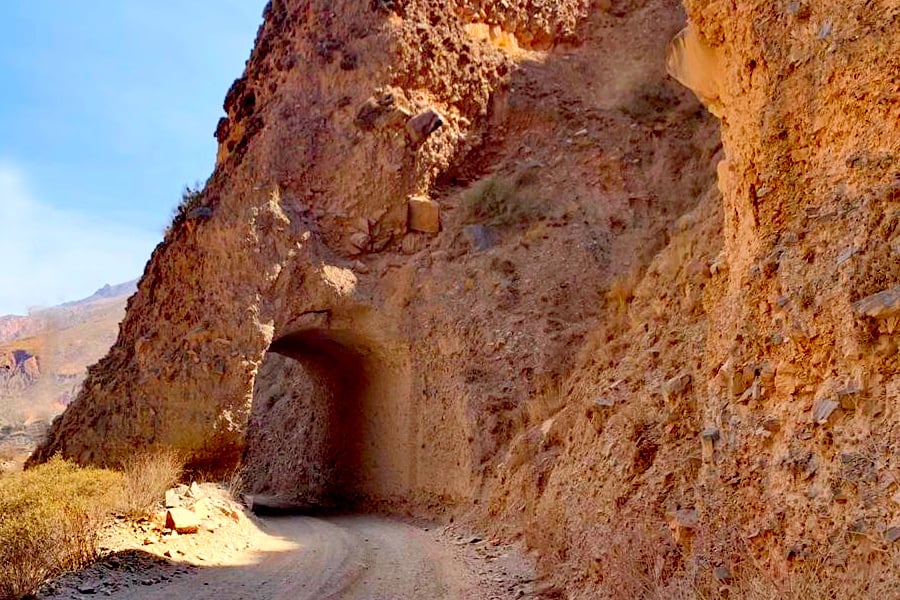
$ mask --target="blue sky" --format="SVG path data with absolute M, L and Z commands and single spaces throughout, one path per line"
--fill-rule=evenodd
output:
M 119 283 L 139 276 L 154 246 L 159 242 L 185 185 L 205 180 L 213 169 L 216 149 L 213 135 L 227 88 L 241 74 L 262 16 L 263 0 L 0 0 L 0 283 L 0 315 L 26 312 L 29 307 L 52 305 L 86 296 L 106 283 Z

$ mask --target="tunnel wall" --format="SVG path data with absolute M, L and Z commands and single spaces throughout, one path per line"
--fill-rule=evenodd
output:
M 393 507 L 439 499 L 462 499 L 468 492 L 466 448 L 462 443 L 455 446 L 454 462 L 434 450 L 435 435 L 420 430 L 421 412 L 434 410 L 410 399 L 410 362 L 408 353 L 384 347 L 384 340 L 366 339 L 357 332 L 323 329 L 310 329 L 281 337 L 273 342 L 256 375 L 242 468 L 246 493 L 277 504 L 312 510 L 371 508 L 386 504 Z M 443 459 L 443 465 L 431 464 L 437 458 Z M 441 477 L 434 477 L 435 469 L 440 469 Z M 453 432 L 444 431 L 441 438 Z

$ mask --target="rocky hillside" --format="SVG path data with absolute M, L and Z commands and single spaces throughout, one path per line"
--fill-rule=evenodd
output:
M 0 460 L 30 452 L 47 427 L 51 418 L 61 413 L 73 398 L 85 377 L 87 366 L 95 362 L 107 352 L 115 340 L 119 323 L 124 315 L 126 299 L 135 290 L 135 281 L 115 286 L 105 286 L 90 297 L 51 308 L 32 311 L 29 315 L 0 317 Z
M 900 385 L 897 359 L 900 108 L 900 8 L 888 2 L 685 2 L 686 11 L 672 0 L 449 2 L 406 0 L 363 3 L 281 0 L 269 4 L 245 73 L 230 89 L 217 130 L 219 163 L 202 193 L 185 204 L 148 266 L 110 353 L 97 366 L 33 460 L 59 452 L 87 463 L 116 464 L 140 446 L 172 446 L 186 452 L 194 469 L 224 472 L 242 464 L 249 490 L 305 506 L 374 508 L 464 519 L 537 548 L 549 577 L 573 597 L 640 596 L 649 564 L 662 588 L 689 572 L 726 582 L 747 565 L 772 564 L 776 570 L 805 557 L 858 558 L 863 537 L 879 546 L 899 522 L 893 405 Z

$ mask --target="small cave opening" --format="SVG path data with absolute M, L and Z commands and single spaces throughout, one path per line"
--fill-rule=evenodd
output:
M 372 430 L 371 390 L 377 367 L 372 350 L 349 333 L 318 329 L 310 329 L 279 338 L 272 343 L 259 368 L 255 381 L 242 470 L 245 488 L 258 512 L 322 512 L 360 510 L 371 488 L 370 479 L 379 472 L 377 466 L 372 464 L 371 440 Z

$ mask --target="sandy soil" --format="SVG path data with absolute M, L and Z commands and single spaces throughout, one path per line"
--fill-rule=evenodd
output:
M 261 599 L 458 599 L 481 600 L 552 597 L 534 578 L 532 564 L 513 548 L 450 528 L 415 525 L 396 519 L 370 515 L 310 516 L 285 515 L 260 518 L 226 504 L 221 494 L 214 501 L 225 508 L 205 519 L 198 534 L 178 535 L 158 528 L 155 518 L 136 523 L 121 521 L 107 533 L 105 558 L 83 572 L 68 575 L 44 588 L 41 599 L 72 599 L 98 596 L 131 599 L 211 598 L 216 600 Z

